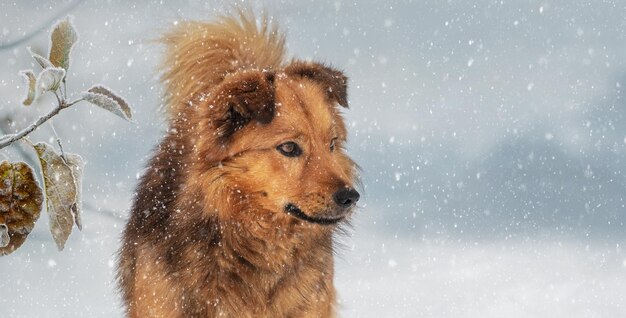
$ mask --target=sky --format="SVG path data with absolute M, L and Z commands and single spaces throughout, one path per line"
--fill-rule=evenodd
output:
M 343 246 L 338 253 L 336 280 L 343 317 L 614 317 L 626 316 L 626 254 L 625 164 L 626 156 L 626 38 L 625 1 L 274 1 L 247 3 L 256 9 L 265 8 L 287 34 L 288 55 L 330 63 L 349 75 L 349 109 L 344 113 L 350 132 L 348 151 L 362 168 L 361 200 L 349 234 L 339 238 Z M 72 1 L 0 1 L 0 47 L 32 33 L 69 7 L 81 39 L 73 52 L 67 91 L 77 93 L 101 82 L 126 98 L 134 111 L 135 125 L 87 104 L 79 104 L 55 117 L 52 123 L 66 151 L 80 153 L 86 161 L 84 230 L 72 233 L 64 251 L 57 252 L 44 215 L 19 251 L 0 259 L 0 316 L 19 317 L 121 317 L 121 309 L 112 274 L 120 233 L 128 214 L 134 188 L 153 147 L 163 135 L 164 120 L 160 113 L 162 87 L 158 80 L 162 48 L 152 41 L 174 24 L 185 19 L 208 20 L 226 10 L 219 1 L 84 1 L 75 6 Z M 27 108 L 20 105 L 26 89 L 17 72 L 36 68 L 25 47 L 46 55 L 49 38 L 44 30 L 21 44 L 0 50 L 0 117 L 12 117 L 15 131 L 50 110 L 53 100 L 48 97 Z M 32 160 L 27 149 L 13 146 L 0 152 L 4 160 Z M 52 142 L 52 127 L 44 124 L 30 140 Z

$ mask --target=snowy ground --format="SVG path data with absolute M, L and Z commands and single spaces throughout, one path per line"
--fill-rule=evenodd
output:
M 355 217 L 353 237 L 341 238 L 346 247 L 338 254 L 336 280 L 344 317 L 626 317 L 626 199 L 626 94 L 626 26 L 624 1 L 533 0 L 529 1 L 317 1 L 277 1 L 262 3 L 287 29 L 289 52 L 299 57 L 330 62 L 350 75 L 350 110 L 345 113 L 350 130 L 349 151 L 363 169 L 362 207 Z M 88 162 L 85 174 L 85 200 L 88 205 L 83 232 L 73 232 L 63 252 L 56 251 L 44 214 L 21 250 L 0 259 L 0 317 L 121 317 L 121 311 L 113 280 L 114 255 L 138 174 L 163 130 L 162 120 L 157 112 L 161 91 L 156 68 L 162 49 L 150 42 L 177 19 L 208 19 L 223 8 L 219 1 L 134 1 L 84 1 L 72 11 L 82 40 L 75 49 L 68 84 L 71 92 L 102 82 L 127 98 L 135 110 L 136 126 L 85 104 L 60 114 L 53 122 L 66 151 L 80 153 Z M 48 43 L 44 33 L 16 47 L 0 50 L 0 117 L 11 113 L 19 129 L 50 108 L 50 98 L 26 109 L 19 105 L 24 88 L 17 71 L 35 67 L 24 47 L 45 53 Z M 71 2 L 25 0 L 0 2 L 0 46 L 25 35 Z M 14 148 L 0 151 L 2 159 L 21 160 L 23 155 Z M 34 141 L 48 140 L 52 128 L 45 126 L 31 137 Z
M 423 242 L 386 237 L 356 238 L 353 248 L 338 264 L 337 282 L 342 300 L 342 313 L 344 317 L 544 317 L 623 317 L 626 310 L 626 294 L 624 288 L 626 281 L 626 253 L 621 247 L 602 244 L 590 245 L 578 242 L 538 241 L 525 242 L 517 241 L 495 242 Z
M 547 317 L 587 318 L 592 317 L 623 317 L 626 310 L 626 251 L 621 247 L 601 242 L 593 243 L 571 241 L 506 241 L 494 242 L 410 240 L 363 231 L 342 240 L 345 244 L 337 260 L 337 280 L 342 317 Z M 1 263 L 2 317 L 121 317 L 120 307 L 113 282 L 114 255 L 121 221 L 109 218 L 92 218 L 83 233 L 72 237 L 66 251 L 59 254 L 41 224 L 25 246 Z

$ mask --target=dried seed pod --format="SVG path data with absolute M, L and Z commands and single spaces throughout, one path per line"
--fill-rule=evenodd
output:
M 39 217 L 41 211 L 43 199 L 42 191 L 35 179 L 33 171 L 31 167 L 25 163 L 21 162 L 10 163 L 4 160 L 0 165 L 0 237 L 0 255 L 5 255 L 11 253 L 22 245 L 26 238 L 33 228 L 35 222 Z

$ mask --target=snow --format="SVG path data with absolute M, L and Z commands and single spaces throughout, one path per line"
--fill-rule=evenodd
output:
M 362 168 L 361 200 L 350 237 L 343 237 L 336 261 L 336 281 L 343 317 L 626 317 L 626 251 L 626 213 L 624 164 L 626 160 L 626 111 L 623 87 L 626 80 L 626 35 L 623 16 L 626 5 L 623 1 L 501 1 L 295 2 L 274 0 L 264 6 L 286 29 L 288 49 L 293 56 L 330 62 L 350 75 L 350 109 L 344 112 L 350 131 L 348 150 Z M 82 40 L 74 46 L 68 78 L 68 93 L 79 93 L 100 82 L 125 98 L 132 108 L 135 125 L 83 102 L 53 119 L 65 150 L 85 157 L 83 232 L 74 230 L 61 253 L 57 251 L 48 229 L 48 219 L 42 216 L 24 245 L 16 252 L 0 259 L 0 317 L 122 317 L 121 307 L 114 282 L 115 254 L 134 188 L 150 150 L 163 133 L 163 119 L 159 112 L 161 88 L 157 67 L 162 49 L 150 41 L 183 18 L 206 19 L 224 9 L 220 1 L 189 1 L 183 2 L 83 2 L 71 12 Z M 21 105 L 25 87 L 17 71 L 37 67 L 26 47 L 42 53 L 48 48 L 48 34 L 41 34 L 20 46 L 0 51 L 0 118 L 11 113 L 16 121 L 11 129 L 21 129 L 49 110 L 55 98 L 49 96 L 27 108 Z M 30 1 L 0 2 L 0 46 L 29 33 L 69 3 L 65 1 Z M 45 125 L 31 137 L 32 142 L 47 141 L 51 130 Z M 23 160 L 22 154 L 14 148 L 1 150 L 2 159 Z
M 360 248 L 367 248 L 368 254 L 344 256 L 345 264 L 339 267 L 338 279 L 344 317 L 620 317 L 625 312 L 626 296 L 620 290 L 626 281 L 626 269 L 623 262 L 626 255 L 620 246 L 587 245 L 571 242 L 522 241 L 508 242 L 431 242 L 419 244 L 401 239 L 383 238 L 376 241 L 371 239 L 359 241 Z
M 625 313 L 626 297 L 622 289 L 626 282 L 626 251 L 620 246 L 603 242 L 555 241 L 538 240 L 534 241 L 418 241 L 364 232 L 343 240 L 350 244 L 342 249 L 337 260 L 337 283 L 342 317 L 616 317 Z M 116 236 L 119 228 L 110 224 L 122 224 L 122 219 L 107 219 L 94 215 L 78 239 L 76 233 L 70 237 L 65 251 L 59 253 L 45 232 L 30 238 L 24 246 L 9 258 L 3 260 L 3 291 L 11 291 L 3 296 L 2 312 L 10 317 L 31 317 L 38 314 L 48 317 L 121 317 L 113 280 L 113 271 Z

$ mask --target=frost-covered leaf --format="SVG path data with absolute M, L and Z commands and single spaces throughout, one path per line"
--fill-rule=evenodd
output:
M 69 68 L 71 51 L 74 45 L 78 40 L 78 34 L 69 16 L 67 18 L 57 23 L 53 28 L 51 35 L 51 44 L 49 58 L 50 62 L 55 66 L 60 67 L 66 70 Z
M 60 68 L 45 68 L 39 75 L 37 82 L 37 96 L 40 96 L 47 91 L 56 91 L 59 87 L 63 80 L 66 74 L 64 69 Z
M 125 100 L 113 92 L 109 89 L 101 85 L 97 85 L 90 88 L 87 92 L 83 92 L 82 97 L 85 100 L 95 105 L 105 109 L 127 120 L 132 122 L 132 113 L 130 108 Z
M 54 66 L 49 60 L 42 56 L 32 51 L 30 47 L 28 48 L 27 48 L 33 58 L 42 68 L 43 69 L 50 68 L 54 68 Z
M 36 96 L 36 86 L 37 80 L 34 73 L 30 70 L 26 70 L 24 71 L 20 71 L 20 75 L 21 75 L 25 78 L 28 85 L 28 90 L 26 98 L 21 102 L 26 106 L 31 105 L 34 100 L 35 100 Z
M 53 237 L 59 250 L 63 249 L 66 241 L 70 234 L 74 223 L 74 218 L 72 212 L 72 208 L 76 202 L 76 187 L 71 168 L 66 163 L 61 156 L 57 154 L 51 146 L 45 143 L 39 143 L 34 146 L 41 164 L 46 198 L 47 209 L 50 221 L 50 229 Z
M 82 182 L 85 163 L 81 156 L 77 154 L 67 153 L 66 152 L 65 156 L 67 160 L 67 164 L 71 169 L 76 189 L 76 201 L 72 208 L 72 213 L 74 217 L 74 220 L 79 230 L 82 230 Z
M 10 163 L 4 160 L 0 165 L 0 233 L 0 255 L 5 255 L 10 253 L 20 247 L 33 228 L 35 222 L 39 217 L 41 210 L 43 198 L 41 189 L 37 183 L 32 169 L 28 164 L 21 162 Z M 3 224 L 7 229 L 1 228 Z

